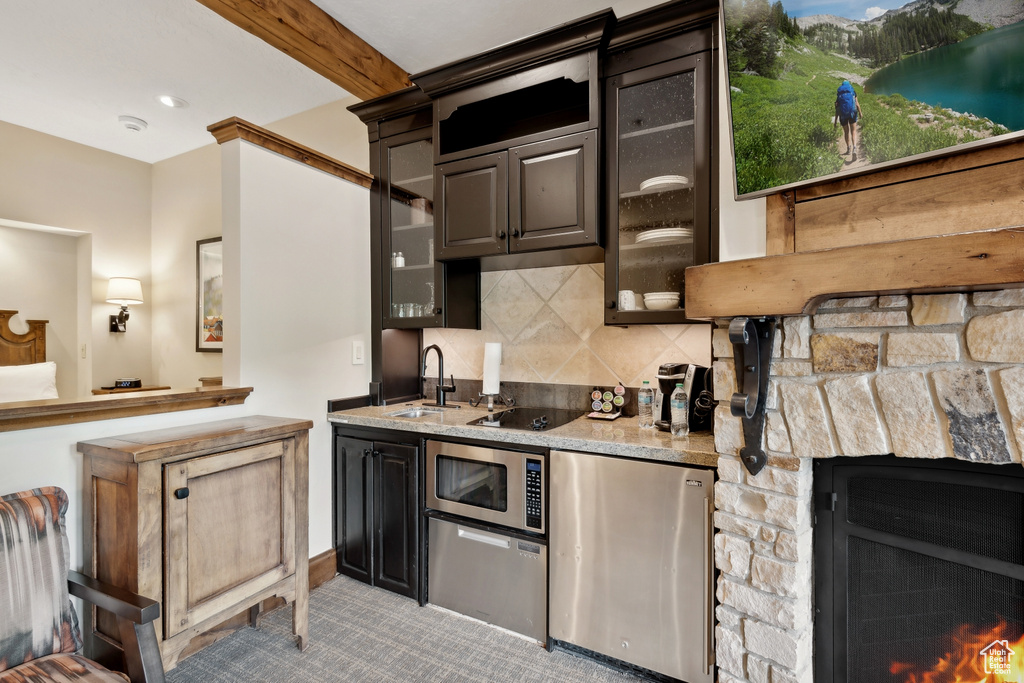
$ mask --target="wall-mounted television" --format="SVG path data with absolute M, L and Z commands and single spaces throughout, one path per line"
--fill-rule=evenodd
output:
M 722 0 L 723 33 L 728 70 L 732 140 L 736 163 L 735 191 L 738 198 L 754 197 L 1024 137 L 1024 1 L 1009 0 Z

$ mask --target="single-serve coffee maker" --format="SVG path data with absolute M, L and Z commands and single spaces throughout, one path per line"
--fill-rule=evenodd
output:
M 710 392 L 708 367 L 691 364 L 669 363 L 659 366 L 654 407 L 655 426 L 662 431 L 670 431 L 671 417 L 670 397 L 677 383 L 681 383 L 689 398 L 689 431 L 708 431 L 712 429 L 711 395 L 701 397 L 702 392 Z

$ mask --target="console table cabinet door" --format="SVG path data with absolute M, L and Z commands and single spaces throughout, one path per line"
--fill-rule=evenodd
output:
M 294 450 L 291 442 L 277 441 L 251 447 L 219 453 L 166 465 L 164 471 L 166 551 L 166 638 L 185 630 L 248 596 L 264 590 L 295 572 L 295 493 Z

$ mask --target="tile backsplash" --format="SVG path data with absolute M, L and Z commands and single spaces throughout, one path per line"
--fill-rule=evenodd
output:
M 604 268 L 603 263 L 481 273 L 481 330 L 424 329 L 424 345 L 436 344 L 443 350 L 446 376 L 467 379 L 482 379 L 485 342 L 502 342 L 501 381 L 571 384 L 639 386 L 644 379 L 654 381 L 659 365 L 670 362 L 693 363 L 705 366 L 711 365 L 711 326 L 707 324 L 679 325 L 636 325 L 628 327 L 604 326 Z M 436 375 L 436 355 L 430 355 L 427 377 Z

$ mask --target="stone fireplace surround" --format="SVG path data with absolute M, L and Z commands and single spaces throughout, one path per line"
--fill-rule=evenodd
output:
M 737 385 L 727 319 L 719 320 L 713 335 L 716 449 L 719 455 L 714 544 L 717 570 L 716 653 L 720 683 L 810 683 L 813 679 L 812 459 L 894 453 L 898 457 L 950 458 L 1020 467 L 1024 441 L 1024 290 L 1009 289 L 989 292 L 844 298 L 826 301 L 811 315 L 782 318 L 777 326 L 769 386 L 763 443 L 768 464 L 756 477 L 748 474 L 737 457 L 743 441 L 741 422 L 729 413 L 729 400 Z

